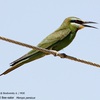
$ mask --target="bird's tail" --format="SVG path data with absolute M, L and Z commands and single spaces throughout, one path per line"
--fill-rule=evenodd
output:
M 40 58 L 44 56 L 45 56 L 45 54 L 41 52 L 38 52 L 34 53 L 29 55 L 29 53 L 27 56 L 27 54 L 18 59 L 14 61 L 10 64 L 11 66 L 11 67 L 1 74 L 0 75 L 1 76 L 6 74 L 21 66 L 24 64 L 32 61 Z

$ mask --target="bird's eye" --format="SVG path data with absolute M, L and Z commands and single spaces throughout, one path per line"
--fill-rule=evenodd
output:
M 83 24 L 83 21 L 77 20 L 76 19 L 76 23 L 81 24 Z
M 72 20 L 69 22 L 75 23 L 76 20 Z
M 72 24 L 73 23 L 83 24 L 83 21 L 77 20 L 71 20 Z

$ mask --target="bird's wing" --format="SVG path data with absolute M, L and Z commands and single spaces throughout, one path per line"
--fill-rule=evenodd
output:
M 45 38 L 42 42 L 37 45 L 39 47 L 44 48 L 48 48 L 57 42 L 63 39 L 64 38 L 71 32 L 70 29 L 65 29 L 57 31 L 56 31 L 51 34 Z M 26 60 L 34 54 L 38 52 L 38 50 L 33 50 L 35 49 L 32 50 L 23 56 L 16 60 L 10 63 L 11 67 L 12 66 L 16 64 L 21 61 Z
M 38 47 L 45 48 L 45 49 L 48 48 L 59 41 L 60 41 L 66 37 L 71 31 L 70 29 L 61 29 L 63 30 L 59 30 L 54 32 L 45 38 L 42 42 L 38 44 Z

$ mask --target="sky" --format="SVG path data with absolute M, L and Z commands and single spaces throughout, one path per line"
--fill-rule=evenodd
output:
M 42 0 L 0 0 L 0 36 L 2 36 L 22 42 L 32 45 L 36 46 L 40 42 L 48 35 L 54 31 L 60 26 L 64 19 L 68 17 L 73 16 L 80 18 L 87 21 L 94 21 L 98 23 L 97 25 L 92 25 L 98 27 L 98 29 L 87 28 L 77 31 L 77 35 L 73 41 L 69 46 L 59 52 L 65 53 L 71 56 L 75 57 L 100 64 L 100 44 L 99 46 L 100 40 L 100 1 L 98 0 L 74 0 L 76 1 L 70 0 Z M 36 99 L 37 100 L 100 100 L 100 68 L 99 68 L 81 63 L 66 59 L 63 59 L 50 55 L 24 65 L 8 74 L 0 77 L 0 99 L 2 99 L 2 96 L 6 97 L 6 100 L 11 96 L 16 100 L 19 99 L 16 97 L 34 97 L 30 100 Z M 26 53 L 31 50 L 31 49 L 10 43 L 0 40 L 0 57 L 1 61 L 0 66 L 0 73 L 4 72 L 4 71 L 10 67 L 10 63 L 20 57 Z M 8 94 L 14 92 L 15 94 Z

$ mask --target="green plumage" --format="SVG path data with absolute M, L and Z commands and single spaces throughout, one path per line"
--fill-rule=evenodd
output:
M 82 28 L 82 25 L 79 25 L 79 23 L 83 23 L 82 22 L 79 18 L 73 17 L 68 17 L 70 18 L 66 18 L 62 24 L 58 29 L 48 36 L 40 43 L 37 45 L 39 47 L 51 50 L 55 50 L 58 51 L 64 48 L 70 44 L 74 38 L 76 34 L 77 31 Z M 19 67 L 24 64 L 40 58 L 46 55 L 46 54 L 37 50 L 32 50 L 20 58 L 12 62 L 11 65 L 12 67 L 7 70 L 3 73 L 0 75 L 6 74 Z M 78 25 L 77 23 L 75 22 L 78 22 Z

